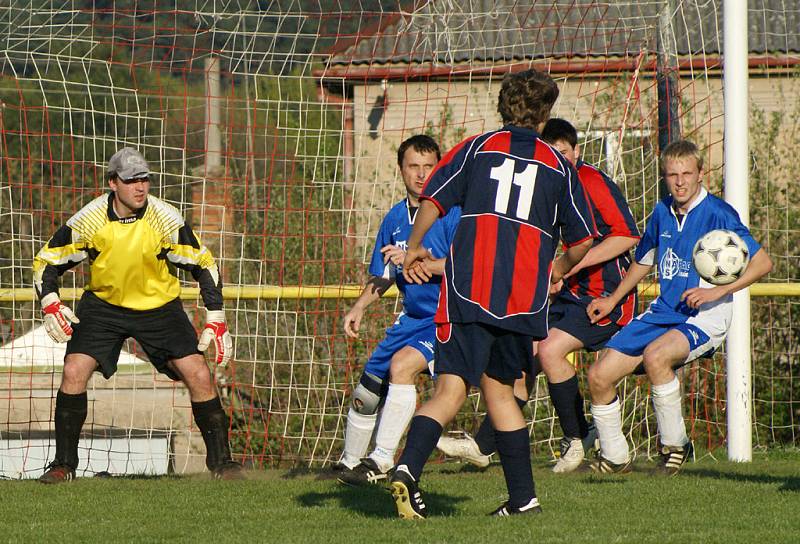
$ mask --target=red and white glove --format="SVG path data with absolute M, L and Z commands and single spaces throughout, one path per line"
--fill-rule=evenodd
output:
M 215 311 L 207 311 L 207 319 L 206 324 L 199 338 L 197 349 L 204 352 L 208 347 L 212 340 L 214 341 L 216 356 L 216 363 L 220 366 L 224 367 L 231 359 L 233 352 L 233 343 L 232 338 L 227 329 L 224 310 L 219 310 Z
M 44 314 L 44 321 L 46 330 L 51 339 L 58 343 L 66 342 L 71 339 L 73 331 L 71 324 L 76 324 L 80 322 L 73 312 L 67 306 L 63 305 L 57 293 L 49 293 L 41 299 L 42 310 Z

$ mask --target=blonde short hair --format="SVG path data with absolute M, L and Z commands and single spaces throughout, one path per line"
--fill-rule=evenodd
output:
M 690 157 L 694 157 L 699 171 L 703 169 L 704 160 L 702 155 L 696 144 L 688 140 L 682 139 L 671 142 L 665 147 L 661 154 L 662 171 L 668 160 L 684 159 Z

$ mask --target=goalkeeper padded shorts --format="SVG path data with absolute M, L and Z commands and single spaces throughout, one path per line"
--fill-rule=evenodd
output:
M 158 371 L 177 381 L 181 378 L 166 365 L 169 361 L 197 353 L 198 337 L 178 298 L 158 308 L 147 310 L 132 310 L 107 303 L 88 291 L 82 296 L 76 308 L 76 314 L 81 322 L 73 325 L 73 335 L 67 346 L 66 353 L 80 353 L 88 355 L 96 360 L 104 377 L 108 379 L 116 372 L 119 355 L 126 339 L 134 338 Z

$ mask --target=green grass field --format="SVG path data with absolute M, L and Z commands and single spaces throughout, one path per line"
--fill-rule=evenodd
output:
M 637 463 L 637 472 L 623 476 L 598 477 L 586 474 L 552 475 L 546 462 L 537 460 L 534 467 L 538 493 L 544 509 L 543 515 L 498 519 L 485 516 L 504 500 L 504 483 L 499 465 L 481 473 L 459 464 L 435 464 L 428 467 L 422 486 L 431 517 L 415 522 L 396 519 L 391 497 L 383 488 L 348 488 L 305 471 L 258 471 L 246 482 L 216 482 L 205 476 L 188 477 L 84 479 L 58 486 L 44 486 L 33 481 L 0 481 L 0 541 L 93 542 L 126 541 L 256 542 L 365 543 L 390 542 L 580 542 L 695 543 L 800 542 L 800 452 L 773 451 L 758 455 L 752 464 L 736 464 L 707 458 L 687 466 L 684 472 L 673 478 L 647 475 L 648 461 Z

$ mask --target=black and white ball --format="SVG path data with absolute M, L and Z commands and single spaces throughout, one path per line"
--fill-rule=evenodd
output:
M 693 264 L 701 278 L 714 285 L 725 285 L 733 282 L 739 278 L 744 271 L 749 261 L 750 256 L 746 244 L 735 232 L 727 230 L 714 230 L 707 233 L 696 242 L 693 251 Z

